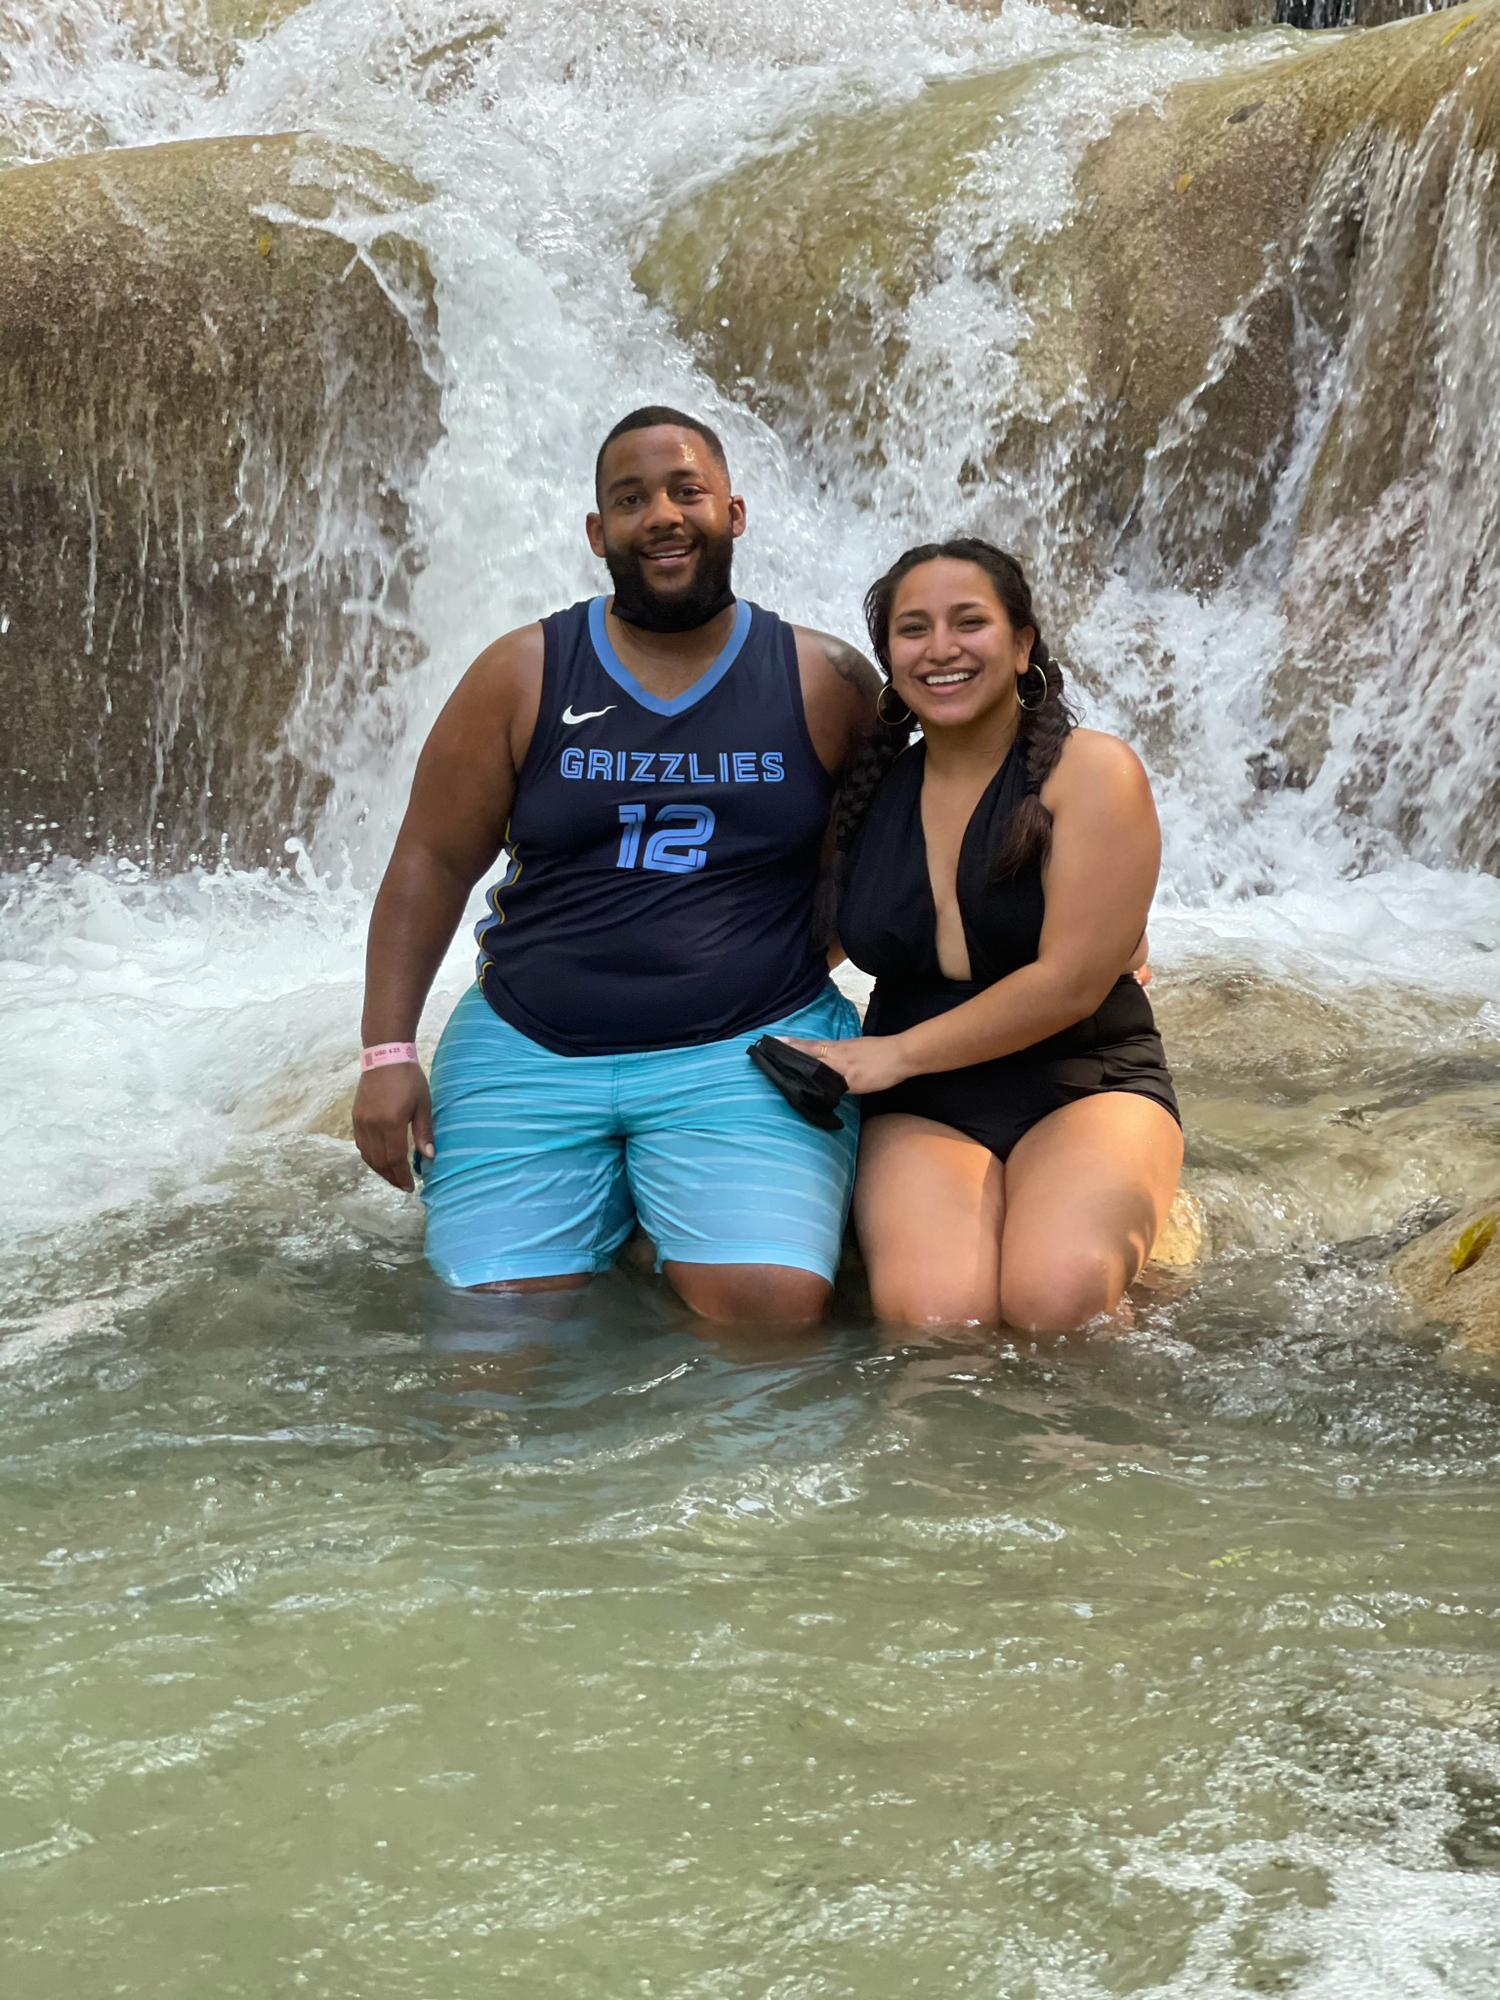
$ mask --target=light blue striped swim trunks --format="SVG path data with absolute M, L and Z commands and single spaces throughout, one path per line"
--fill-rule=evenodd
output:
M 500 1018 L 474 986 L 460 1001 L 440 1040 L 431 1075 L 436 1156 L 422 1174 L 429 1262 L 449 1285 L 466 1288 L 524 1278 L 598 1272 L 612 1262 L 638 1222 L 657 1244 L 659 1262 L 769 1265 L 810 1271 L 832 1281 L 839 1260 L 854 1178 L 858 1107 L 846 1099 L 837 1132 L 807 1123 L 747 1058 L 746 1049 L 763 1032 L 834 1041 L 859 1034 L 857 1011 L 830 981 L 816 1001 L 781 1021 L 721 1041 L 678 1049 L 575 1058 L 547 1051 Z

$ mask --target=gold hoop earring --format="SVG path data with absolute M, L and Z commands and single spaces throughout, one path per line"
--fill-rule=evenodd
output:
M 1050 683 L 1045 671 L 1039 662 L 1031 661 L 1024 673 L 1016 677 L 1017 687 L 1016 691 L 1018 704 L 1025 711 L 1032 712 L 1044 706 L 1051 693 Z M 1022 686 L 1034 672 L 1041 680 L 1041 694 L 1035 699 L 1027 702 L 1022 693 Z
M 893 729 L 910 726 L 914 720 L 913 713 L 900 697 L 895 695 L 903 711 L 899 717 L 887 714 L 884 704 L 887 695 L 896 694 L 893 686 L 888 680 L 882 687 L 875 706 L 878 718 L 888 728 Z

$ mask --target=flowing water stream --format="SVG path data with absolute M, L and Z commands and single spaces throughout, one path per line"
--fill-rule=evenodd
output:
M 1464 866 L 1500 739 L 1496 635 L 1476 611 L 1463 727 L 1431 739 L 1454 563 L 1493 591 L 1496 291 L 1461 188 L 1433 296 L 1434 470 L 1396 496 L 1358 629 L 1329 613 L 1319 665 L 1353 690 L 1311 791 L 1259 788 L 1293 517 L 1327 419 L 1328 385 L 1379 332 L 1380 269 L 1363 272 L 1349 339 L 1307 325 L 1297 449 L 1259 553 L 1208 589 L 1184 591 L 1141 538 L 1066 615 L 1091 719 L 1139 741 L 1156 774 L 1168 849 L 1153 949 L 1211 1252 L 1198 1274 L 1140 1296 L 1129 1340 L 1042 1354 L 973 1334 L 892 1347 L 848 1277 L 828 1337 L 783 1350 L 703 1339 L 634 1265 L 575 1300 L 505 1315 L 444 1296 L 425 1272 L 414 1209 L 362 1172 L 344 1133 L 365 918 L 424 731 L 462 666 L 494 634 L 597 587 L 580 529 L 596 438 L 631 402 L 682 402 L 720 424 L 752 515 L 738 579 L 747 594 L 854 637 L 862 588 L 898 547 L 959 520 L 1028 534 L 1043 598 L 1053 528 L 962 479 L 967 412 L 1007 374 L 1018 337 L 1003 244 L 1059 225 L 1088 139 L 1178 81 L 1279 55 L 1289 39 L 1126 35 L 1018 3 L 997 16 L 914 0 L 596 1 L 314 0 L 237 51 L 212 35 L 213 7 L 55 0 L 6 46 L 0 129 L 11 158 L 297 128 L 376 148 L 430 190 L 402 225 L 427 253 L 437 297 L 445 433 L 415 494 L 424 547 L 408 618 L 425 665 L 351 703 L 311 687 L 287 743 L 328 789 L 317 831 L 277 872 L 50 859 L 5 883 L 0 993 L 13 1119 L 0 1277 L 0 1954 L 16 2000 L 248 1995 L 971 1996 L 1490 2000 L 1500 1989 L 1500 1398 L 1482 1364 L 1446 1365 L 1388 1284 L 1388 1251 L 1425 1219 L 1500 1185 L 1500 881 Z M 913 301 L 879 465 L 835 434 L 794 450 L 710 379 L 630 274 L 655 225 L 696 189 L 852 110 L 907 104 L 926 82 L 1009 68 L 1046 76 L 979 161 L 942 228 L 991 233 L 984 272 L 953 256 Z M 1369 178 L 1399 256 L 1405 168 L 1385 160 Z M 461 942 L 423 1026 L 430 1040 L 468 974 Z

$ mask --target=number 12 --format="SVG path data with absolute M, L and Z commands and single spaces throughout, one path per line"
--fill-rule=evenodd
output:
M 715 830 L 716 816 L 710 808 L 698 805 L 667 805 L 656 813 L 656 830 L 649 835 L 641 853 L 642 833 L 647 821 L 647 806 L 637 802 L 617 807 L 622 830 L 616 866 L 622 869 L 641 867 L 647 871 L 689 874 L 706 866 L 706 848 Z

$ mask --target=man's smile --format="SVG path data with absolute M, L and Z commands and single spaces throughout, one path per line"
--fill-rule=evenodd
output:
M 681 567 L 693 556 L 694 550 L 691 545 L 674 544 L 659 547 L 646 551 L 643 557 L 644 561 L 656 567 L 669 570 Z

